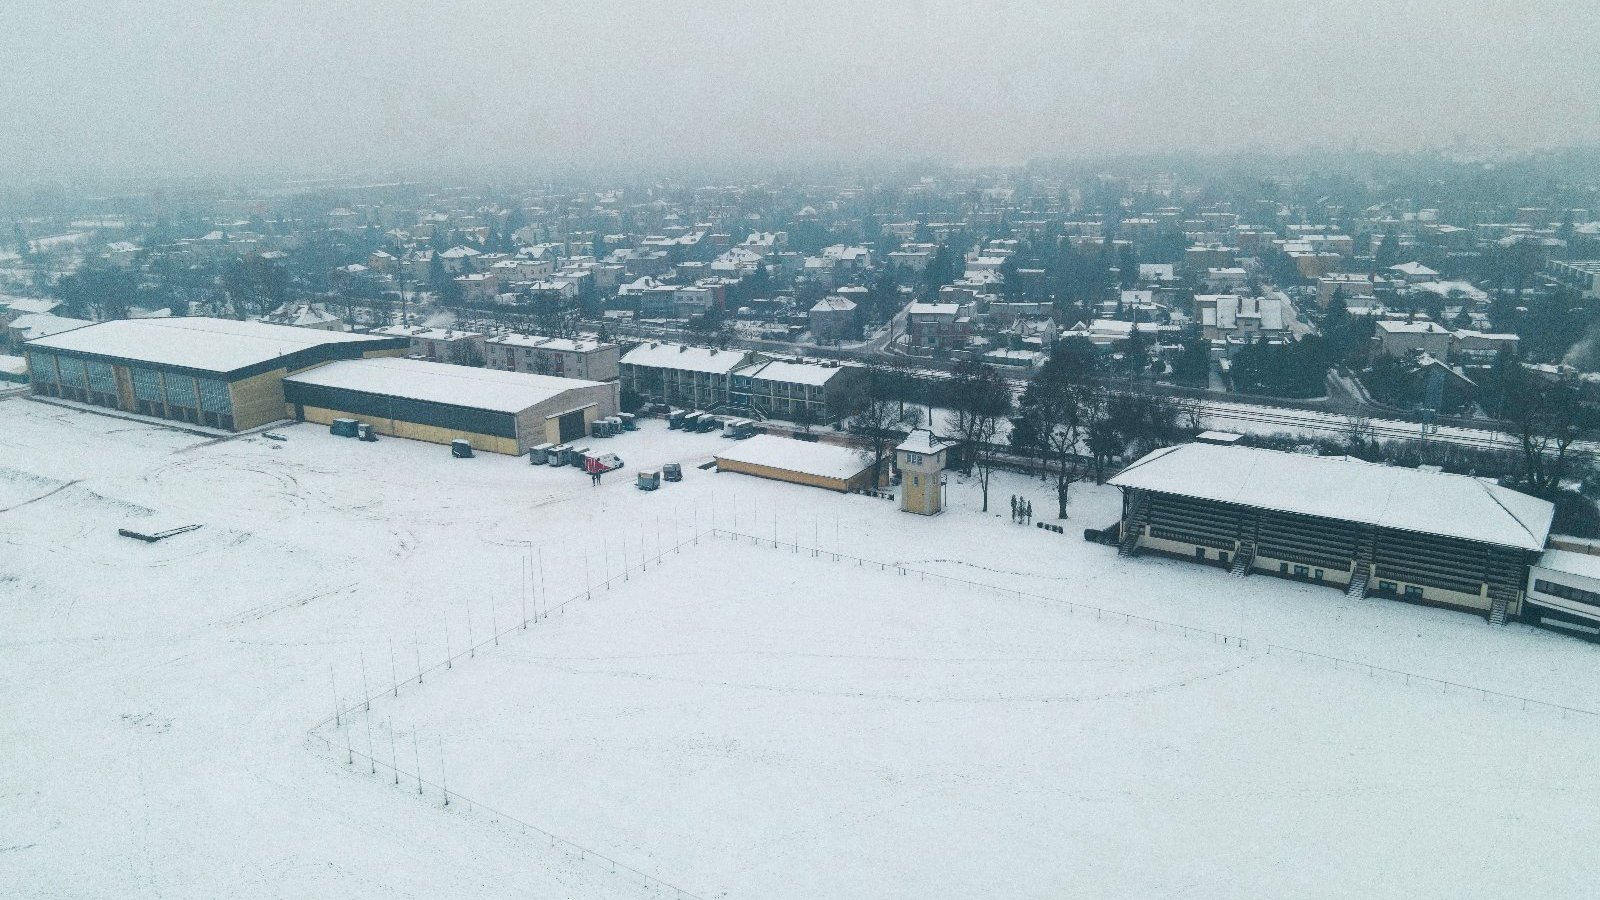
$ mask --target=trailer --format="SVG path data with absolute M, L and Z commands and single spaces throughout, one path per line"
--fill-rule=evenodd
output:
M 621 423 L 624 431 L 634 431 L 638 429 L 637 418 L 635 414 L 629 413 L 620 413 L 617 417 Z
M 370 424 L 363 422 L 357 422 L 357 439 L 364 442 L 376 442 L 378 439 Z
M 549 450 L 555 445 L 548 443 L 542 443 L 531 448 L 529 452 L 529 460 L 531 465 L 546 465 L 548 462 L 548 456 Z
M 451 453 L 453 458 L 473 458 L 474 454 L 470 441 L 463 439 L 456 439 L 451 441 Z
M 566 465 L 576 467 L 583 467 L 583 460 L 592 452 L 588 447 L 576 448 L 566 444 L 566 450 L 564 451 L 561 465 Z
M 722 421 L 717 417 L 709 413 L 702 413 L 695 431 L 703 433 L 718 430 L 722 427 Z
M 341 418 L 332 419 L 329 430 L 331 435 L 343 437 L 357 437 L 358 433 L 357 424 L 357 420 L 349 418 Z
M 568 464 L 567 459 L 567 454 L 570 450 L 570 445 L 564 444 L 559 444 L 555 445 L 547 445 L 546 458 L 546 464 L 552 466 L 559 466 Z
M 678 429 L 682 428 L 689 413 L 685 410 L 673 409 L 668 413 L 668 425 L 669 429 Z
M 641 490 L 653 491 L 659 489 L 661 482 L 661 473 L 656 471 L 641 471 L 637 474 L 636 483 L 637 488 Z

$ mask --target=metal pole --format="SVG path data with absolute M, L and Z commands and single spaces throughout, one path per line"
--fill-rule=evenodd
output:
M 542 560 L 542 546 L 538 550 L 538 556 L 540 576 L 540 594 L 542 595 L 544 603 L 544 613 L 547 618 L 548 614 L 548 590 L 545 578 L 545 571 Z M 538 607 L 536 602 L 536 616 L 538 613 Z
M 337 728 L 341 723 L 341 714 L 337 691 L 333 665 L 330 663 L 329 667 L 330 671 L 330 686 L 332 690 L 335 714 L 335 722 Z
M 417 791 L 420 797 L 423 793 L 423 786 L 420 774 L 420 753 L 418 743 L 417 731 L 414 726 L 413 733 L 414 761 L 417 772 Z
M 445 768 L 442 734 L 439 738 L 439 745 L 441 772 L 441 788 L 443 792 L 445 806 L 449 806 L 449 798 Z

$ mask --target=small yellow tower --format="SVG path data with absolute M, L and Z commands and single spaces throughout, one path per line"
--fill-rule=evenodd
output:
M 902 510 L 923 515 L 936 515 L 942 511 L 944 487 L 944 472 L 947 451 L 953 444 L 936 437 L 929 429 L 914 430 L 896 449 L 896 462 L 902 476 L 901 490 Z

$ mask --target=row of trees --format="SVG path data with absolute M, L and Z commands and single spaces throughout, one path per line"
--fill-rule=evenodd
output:
M 863 442 L 877 478 L 903 435 L 923 422 L 916 402 L 944 407 L 944 421 L 927 423 L 956 444 L 952 448 L 953 466 L 978 480 L 983 511 L 987 511 L 992 472 L 1006 456 L 1037 460 L 1043 476 L 1054 481 L 1060 518 L 1066 518 L 1071 485 L 1090 476 L 1102 483 L 1119 458 L 1131 458 L 1179 441 L 1199 428 L 1199 403 L 1162 395 L 1110 390 L 1096 378 L 1103 364 L 1097 351 L 1087 339 L 1073 338 L 1059 342 L 1047 363 L 1017 397 L 1010 382 L 994 367 L 970 362 L 957 365 L 945 381 L 931 382 L 898 364 L 869 367 L 854 412 L 846 424 Z

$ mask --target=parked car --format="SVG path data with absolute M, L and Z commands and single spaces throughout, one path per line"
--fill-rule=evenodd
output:
M 662 476 L 669 482 L 681 482 L 683 477 L 681 465 L 676 463 L 667 463 L 662 468 Z

